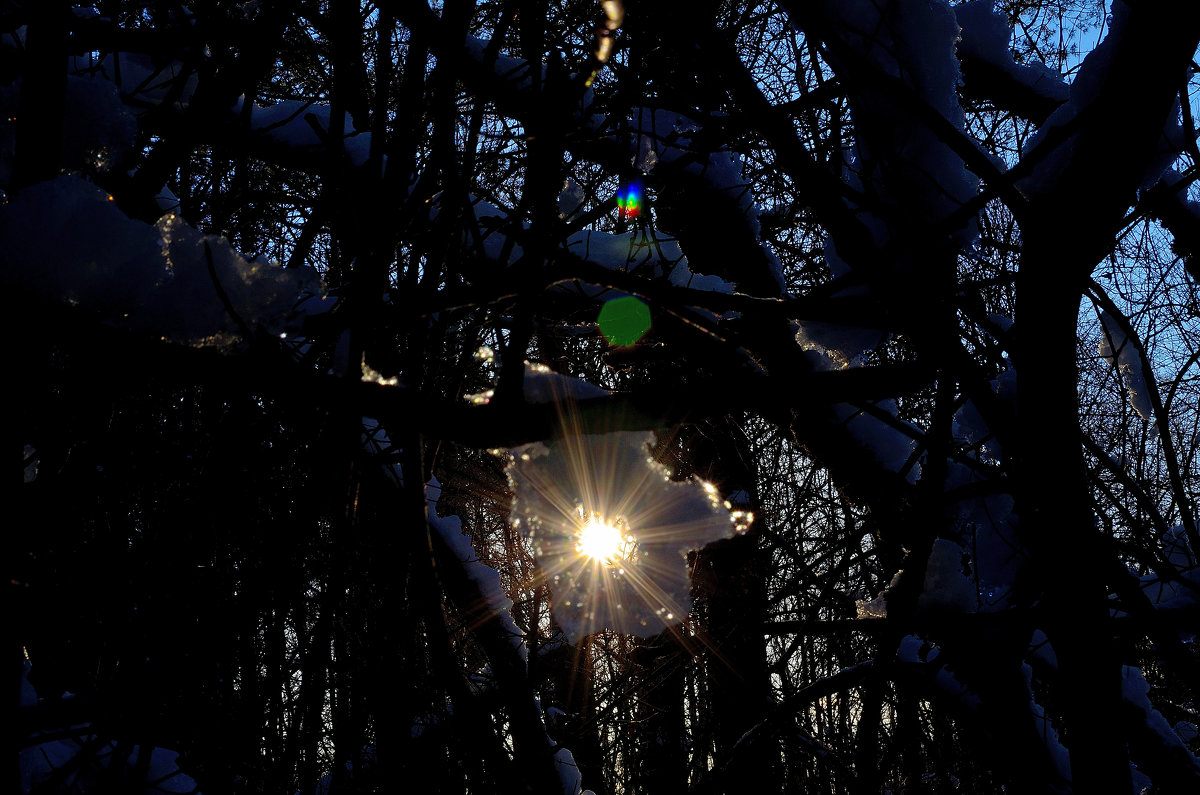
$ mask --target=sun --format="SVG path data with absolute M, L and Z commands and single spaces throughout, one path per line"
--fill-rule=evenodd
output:
M 578 533 L 577 550 L 583 556 L 595 562 L 610 564 L 626 556 L 629 541 L 620 527 L 620 522 L 610 523 L 598 515 L 593 514 L 581 523 Z
M 656 438 L 648 432 L 628 431 L 585 433 L 574 403 L 558 381 L 528 383 L 526 397 L 541 389 L 559 404 L 563 434 L 512 449 L 507 472 L 514 496 L 512 521 L 531 545 L 539 576 L 550 588 L 552 618 L 567 638 L 574 640 L 605 630 L 647 638 L 686 621 L 692 605 L 688 552 L 715 540 L 733 536 L 737 528 L 715 487 L 705 488 L 699 480 L 678 481 L 652 456 Z M 595 394 L 579 388 L 585 382 L 571 382 L 572 393 L 584 399 Z M 549 371 L 531 371 L 545 379 Z

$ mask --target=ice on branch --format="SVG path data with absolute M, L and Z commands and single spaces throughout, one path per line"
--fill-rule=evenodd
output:
M 531 539 L 538 562 L 552 590 L 552 613 L 568 638 L 577 639 L 590 632 L 608 629 L 646 637 L 685 620 L 691 608 L 687 552 L 735 533 L 734 521 L 713 486 L 694 480 L 675 482 L 650 455 L 651 434 L 636 432 L 586 434 L 571 432 L 569 419 L 563 436 L 513 449 L 508 474 L 514 494 L 514 523 Z

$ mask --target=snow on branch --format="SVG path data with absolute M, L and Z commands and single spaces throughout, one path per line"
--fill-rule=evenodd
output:
M 66 737 L 59 731 L 34 732 L 29 739 L 29 744 L 19 749 L 20 786 L 23 793 L 46 791 L 79 792 L 100 792 L 102 783 L 112 780 L 115 772 L 124 785 L 124 791 L 133 795 L 198 795 L 197 783 L 179 768 L 179 752 L 151 745 L 129 745 L 124 738 L 120 740 L 95 732 L 90 721 L 70 727 Z M 33 665 L 26 655 L 20 681 L 20 709 L 26 713 L 49 707 L 39 697 L 28 677 Z M 61 701 L 69 703 L 77 699 L 73 693 L 63 693 Z
M 1200 764 L 1178 732 L 1153 705 L 1149 698 L 1150 686 L 1139 667 L 1122 666 L 1122 699 L 1131 724 L 1130 737 L 1133 755 L 1142 773 L 1158 784 L 1169 788 L 1179 786 L 1192 791 L 1200 787 Z
M 695 290 L 727 294 L 734 293 L 734 285 L 717 276 L 696 274 L 692 272 L 677 240 L 662 238 L 646 228 L 624 233 L 610 233 L 585 230 L 571 234 L 566 241 L 566 248 L 584 261 L 614 272 L 622 271 L 652 279 L 663 280 L 674 286 Z
M 962 67 L 966 89 L 976 96 L 982 95 L 1000 107 L 1007 107 L 1040 123 L 1069 98 L 1069 88 L 1059 73 L 1039 62 L 1016 64 L 1010 48 L 1012 30 L 1006 18 L 994 8 L 994 0 L 975 0 L 953 7 L 961 31 L 957 51 Z
M 1143 420 L 1154 420 L 1154 415 L 1146 377 L 1148 370 L 1141 347 L 1134 338 L 1127 334 L 1128 321 L 1122 322 L 1104 310 L 1099 313 L 1102 329 L 1102 338 L 1098 347 L 1098 354 L 1116 366 L 1124 383 L 1131 405 Z
M 864 243 L 851 234 L 832 234 L 826 239 L 824 258 L 833 278 L 849 283 L 837 295 L 867 295 L 875 284 L 901 274 L 908 280 L 928 278 L 930 269 L 950 256 L 953 250 L 970 242 L 976 233 L 970 214 L 963 212 L 978 195 L 979 180 L 972 172 L 984 174 L 996 182 L 1002 167 L 993 162 L 965 132 L 964 114 L 956 95 L 960 78 L 956 45 L 960 28 L 949 3 L 909 0 L 830 2 L 819 4 L 785 3 L 794 21 L 823 48 L 823 53 L 850 93 L 854 143 L 845 160 L 844 179 L 859 199 L 846 202 L 861 222 L 871 248 L 889 253 L 884 257 L 864 255 Z M 802 322 L 796 338 L 803 347 L 823 350 L 845 367 L 884 338 L 886 329 Z M 931 252 L 929 240 L 941 241 Z M 919 230 L 936 230 L 922 237 Z
M 335 133 L 331 117 L 332 110 L 329 104 L 286 100 L 267 106 L 253 104 L 248 109 L 242 96 L 232 105 L 232 112 L 243 119 L 253 134 L 261 136 L 278 145 L 301 152 L 316 153 L 329 151 L 330 136 L 341 134 L 343 152 L 354 167 L 366 165 L 370 151 L 372 133 L 355 131 L 350 115 L 344 113 L 340 133 Z
M 569 431 L 563 437 L 514 449 L 509 475 L 515 496 L 515 524 L 533 541 L 536 555 L 553 592 L 552 610 L 567 637 L 576 640 L 592 632 L 609 629 L 647 638 L 686 620 L 692 603 L 686 552 L 735 533 L 733 519 L 710 486 L 697 482 L 675 483 L 649 453 L 650 434 L 631 432 L 576 434 Z M 591 537 L 612 538 L 611 549 L 588 542 Z
M 691 260 L 694 272 L 716 275 L 733 282 L 740 291 L 779 297 L 785 293 L 781 263 L 760 236 L 759 209 L 748 181 L 744 177 L 739 156 L 727 148 L 706 143 L 704 123 L 667 109 L 634 108 L 624 147 L 630 151 L 636 165 L 660 182 L 662 194 L 669 194 L 675 211 L 665 221 L 679 228 L 670 228 Z M 611 120 L 605 120 L 605 127 L 611 127 Z
M 524 643 L 524 635 L 511 616 L 512 601 L 503 592 L 498 571 L 479 561 L 470 538 L 462 530 L 461 520 L 455 515 L 440 517 L 436 511 L 442 488 L 435 478 L 425 485 L 427 522 L 434 533 L 434 550 L 441 567 L 448 595 L 468 617 L 468 622 L 484 649 L 505 699 L 518 760 L 536 766 L 530 773 L 532 778 L 546 783 L 553 781 L 564 795 L 579 795 L 582 782 L 571 751 L 556 744 L 547 732 L 544 714 L 539 701 L 529 687 L 527 676 L 528 652 Z M 457 571 L 450 564 L 451 558 L 459 564 Z
M 69 75 L 66 84 L 60 163 L 65 168 L 91 171 L 101 173 L 127 162 L 132 153 L 137 133 L 137 119 L 122 99 L 116 86 L 107 81 Z M 0 187 L 12 183 L 14 162 L 14 126 L 0 122 Z M 0 119 L 16 118 L 23 82 L 18 79 L 9 87 L 0 86 Z
M 499 621 L 513 648 L 524 662 L 528 657 L 524 641 L 524 632 L 518 628 L 511 614 L 512 602 L 503 591 L 498 570 L 480 562 L 469 536 L 463 531 L 461 520 L 457 515 L 438 516 L 437 506 L 442 492 L 440 483 L 434 477 L 425 487 L 427 519 L 431 527 L 440 537 L 461 565 L 468 579 L 475 585 L 480 597 L 475 609 Z
M 247 334 L 283 335 L 296 330 L 309 309 L 322 304 L 319 281 L 312 269 L 285 269 L 270 263 L 244 260 L 223 238 L 204 235 L 169 213 L 154 226 L 126 216 L 103 190 L 77 176 L 65 175 L 28 187 L 0 209 L 0 238 L 7 242 L 0 252 L 0 277 L 5 285 L 44 301 L 68 305 L 114 326 L 152 333 L 178 343 L 226 348 L 249 341 Z
M 71 56 L 69 71 L 72 75 L 91 78 L 101 78 L 115 85 L 124 101 L 139 113 L 169 102 L 174 109 L 182 111 L 187 108 L 197 87 L 198 79 L 196 72 L 179 61 L 158 62 L 149 55 L 140 53 L 114 52 L 94 61 L 90 56 Z
M 955 47 L 959 34 L 958 24 L 949 3 L 912 0 L 833 2 L 824 3 L 825 18 L 820 31 L 835 70 L 849 78 L 855 132 L 853 179 L 883 202 L 887 213 L 877 219 L 875 232 L 881 244 L 912 223 L 923 226 L 934 220 L 948 217 L 976 193 L 979 181 L 968 173 L 963 159 L 938 130 L 933 128 L 911 104 L 920 102 L 964 136 L 964 115 L 956 94 L 960 76 Z M 899 97 L 887 84 L 894 81 L 911 92 L 911 97 Z M 968 230 L 963 242 L 974 235 Z
M 732 280 L 745 290 L 740 281 L 753 276 L 755 291 L 769 283 L 768 294 L 781 295 L 784 289 L 779 260 L 759 238 L 758 210 L 736 155 L 726 148 L 714 148 L 701 143 L 702 123 L 665 109 L 634 108 L 630 118 L 615 118 L 593 112 L 590 88 L 579 97 L 573 111 L 576 122 L 593 134 L 569 137 L 566 145 L 584 157 L 596 159 L 613 168 L 627 168 L 631 161 L 644 172 L 653 172 L 656 181 L 679 192 L 674 201 L 684 204 L 677 216 L 682 222 L 695 221 L 697 229 L 703 229 L 706 246 L 690 228 L 670 229 L 691 261 L 689 273 L 714 275 L 717 280 L 691 284 L 705 290 Z M 493 96 L 501 111 L 525 119 L 537 105 L 530 65 L 522 59 L 496 53 L 492 42 L 468 37 L 465 48 L 476 77 L 501 90 Z M 725 238 L 721 246 L 711 246 L 714 223 L 719 223 Z M 751 256 L 728 257 L 727 252 L 734 247 Z M 565 94 L 557 99 L 566 102 L 574 96 Z M 731 268 L 733 261 L 740 261 L 741 267 Z M 576 236 L 568 245 L 573 246 L 579 242 Z M 544 82 L 545 66 L 539 66 Z
M 1181 19 L 1174 19 L 1169 5 L 1117 3 L 1113 3 L 1109 33 L 1084 59 L 1070 88 L 1069 100 L 1059 107 L 1025 144 L 1019 169 L 1029 175 L 1017 182 L 1018 191 L 1032 200 L 1060 201 L 1059 194 L 1069 190 L 1090 202 L 1105 201 L 1127 206 L 1134 191 L 1145 191 L 1154 185 L 1185 147 L 1179 100 L 1171 78 L 1185 79 L 1187 61 L 1184 50 L 1196 48 L 1194 3 Z M 1121 151 L 1124 157 L 1112 160 L 1101 176 L 1096 170 L 1095 158 Z
M 694 273 L 677 240 L 658 235 L 652 229 L 641 228 L 622 233 L 582 230 L 569 234 L 561 245 L 568 257 L 559 256 L 546 274 L 557 292 L 572 293 L 588 299 L 612 299 L 612 285 L 602 278 L 558 278 L 557 269 L 578 275 L 580 263 L 598 268 L 593 274 L 619 273 L 662 282 L 675 287 L 687 289 L 693 298 L 704 292 L 733 295 L 734 285 L 717 276 Z M 473 195 L 470 199 L 470 211 L 475 223 L 468 217 L 462 243 L 472 248 L 484 260 L 503 267 L 510 267 L 526 255 L 519 240 L 529 224 L 525 221 L 516 227 L 507 210 Z M 435 219 L 447 210 L 442 204 L 443 195 L 439 195 L 430 205 L 430 218 Z

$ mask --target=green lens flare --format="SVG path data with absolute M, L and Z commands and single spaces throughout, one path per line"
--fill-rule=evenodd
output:
M 649 307 L 637 297 L 626 296 L 608 301 L 601 307 L 598 318 L 598 324 L 601 332 L 610 344 L 616 346 L 629 346 L 637 342 L 651 327 L 651 317 Z

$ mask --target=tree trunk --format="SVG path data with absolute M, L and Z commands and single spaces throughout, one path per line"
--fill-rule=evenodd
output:
M 687 756 L 684 733 L 684 661 L 676 630 L 669 629 L 637 645 L 632 656 L 640 671 L 641 687 L 638 691 L 638 724 L 641 734 L 639 745 L 641 766 L 638 782 L 640 791 L 646 795 L 681 795 L 687 791 Z
M 547 661 L 552 668 L 556 692 L 560 707 L 566 714 L 559 724 L 551 727 L 552 733 L 558 743 L 571 751 L 580 772 L 583 786 L 598 795 L 606 795 L 608 791 L 602 776 L 603 758 L 596 718 L 595 701 L 595 670 L 592 655 L 593 637 L 588 636 L 575 645 L 563 643 Z
M 695 586 L 702 603 L 707 652 L 708 689 L 717 757 L 727 763 L 721 775 L 726 792 L 738 792 L 747 780 L 755 781 L 758 792 L 773 792 L 779 766 L 775 747 L 769 742 L 754 743 L 731 755 L 732 748 L 744 734 L 766 718 L 770 695 L 765 642 L 761 629 L 766 613 L 763 572 L 765 552 L 759 547 L 757 535 L 749 534 L 710 544 L 695 555 Z
M 1059 662 L 1059 684 L 1074 787 L 1077 792 L 1130 791 L 1131 785 L 1129 763 L 1120 723 L 1121 671 L 1111 635 L 1104 574 L 1107 564 L 1089 505 L 1082 454 L 1077 395 L 1076 330 L 1080 293 L 1077 285 L 1063 278 L 1064 273 L 1077 273 L 1071 252 L 1056 244 L 1061 235 L 1026 232 L 1019 288 L 1018 322 L 1020 347 L 1015 360 L 1018 380 L 1018 506 L 1023 537 L 1032 554 L 1031 571 L 1047 617 L 1045 628 Z

